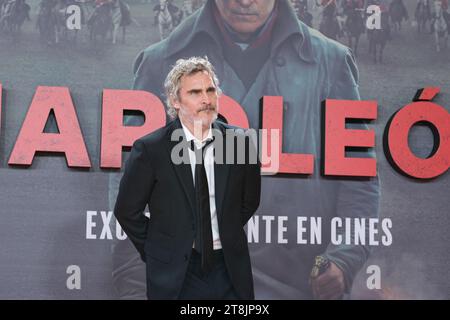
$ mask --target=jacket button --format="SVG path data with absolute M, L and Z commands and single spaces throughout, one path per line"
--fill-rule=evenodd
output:
M 284 57 L 278 56 L 275 60 L 276 66 L 280 67 L 284 67 L 286 64 L 286 59 Z
M 188 256 L 186 253 L 184 256 L 184 260 L 187 261 L 188 261 Z

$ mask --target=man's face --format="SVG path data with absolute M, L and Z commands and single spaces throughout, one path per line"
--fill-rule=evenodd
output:
M 218 111 L 218 95 L 217 90 L 211 77 L 208 72 L 203 71 L 190 75 L 186 75 L 181 78 L 179 97 L 174 102 L 174 106 L 178 111 L 178 115 L 185 125 L 189 127 L 193 131 L 194 124 L 200 122 L 203 128 L 208 128 L 217 117 Z
M 275 0 L 215 0 L 221 16 L 231 27 L 234 31 L 238 33 L 244 38 L 255 31 L 265 23 L 274 8 Z

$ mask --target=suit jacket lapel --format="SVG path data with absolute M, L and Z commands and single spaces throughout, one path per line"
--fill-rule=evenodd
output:
M 223 139 L 215 140 L 214 145 L 215 149 L 220 147 L 216 147 L 217 143 L 222 142 L 223 158 L 215 161 L 214 166 L 215 194 L 216 208 L 218 217 L 220 217 L 222 213 L 222 206 L 227 186 L 229 175 L 230 165 L 226 163 L 226 150 L 225 146 L 226 138 L 224 127 L 215 122 L 212 125 L 213 130 L 219 130 Z M 170 160 L 172 164 L 181 185 L 187 197 L 188 201 L 193 213 L 196 211 L 195 191 L 192 176 L 191 165 L 188 163 L 175 164 Z M 168 131 L 167 143 L 166 146 L 170 157 L 172 150 L 181 141 L 171 141 L 171 135 L 175 129 L 182 129 L 181 123 L 179 119 L 177 119 L 172 123 L 172 127 Z M 182 137 L 183 141 L 187 141 L 183 131 Z M 222 159 L 222 163 L 216 163 L 221 161 Z
M 169 155 L 170 160 L 178 178 L 180 183 L 181 184 L 186 195 L 193 214 L 195 219 L 195 215 L 194 213 L 196 209 L 195 200 L 195 193 L 191 167 L 190 163 L 174 164 L 171 158 L 171 154 L 174 147 L 181 141 L 186 141 L 186 138 L 182 129 L 181 123 L 178 117 L 172 124 L 172 128 L 168 131 L 167 144 L 166 144 Z M 182 140 L 176 141 L 172 141 L 171 138 L 173 131 L 177 129 L 181 129 L 182 135 Z M 188 151 L 185 147 L 181 152 Z M 184 157 L 184 154 L 181 155 Z
M 214 143 L 215 150 L 220 147 L 216 144 L 222 142 L 223 159 L 217 159 L 214 164 L 215 192 L 215 198 L 217 214 L 220 219 L 222 214 L 223 202 L 228 181 L 230 165 L 226 163 L 226 147 L 225 149 L 226 141 L 226 136 L 224 127 L 223 127 L 216 122 L 214 122 L 212 126 L 214 130 L 220 130 L 222 137 L 221 141 L 216 139 Z M 216 163 L 221 162 L 223 163 Z

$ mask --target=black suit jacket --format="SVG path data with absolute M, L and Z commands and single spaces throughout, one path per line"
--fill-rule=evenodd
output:
M 196 208 L 194 187 L 190 163 L 174 164 L 171 159 L 172 149 L 180 142 L 170 140 L 174 129 L 181 129 L 181 122 L 177 119 L 164 127 L 136 141 L 126 164 L 115 206 L 114 213 L 121 226 L 135 246 L 146 264 L 147 274 L 147 295 L 149 299 L 176 299 L 182 287 L 190 257 L 195 234 L 195 212 Z M 246 236 L 243 227 L 259 206 L 261 182 L 259 162 L 250 164 L 247 156 L 244 164 L 214 163 L 215 195 L 219 230 L 226 266 L 237 294 L 243 299 L 254 299 L 254 294 L 251 266 Z M 215 121 L 212 126 L 214 131 L 223 137 L 222 141 L 227 141 L 226 137 L 235 139 L 244 137 L 246 153 L 255 150 L 253 144 L 243 130 Z M 151 216 L 149 220 L 142 213 L 148 203 Z M 214 145 L 216 150 L 221 139 L 216 139 Z M 183 132 L 182 139 L 186 141 Z

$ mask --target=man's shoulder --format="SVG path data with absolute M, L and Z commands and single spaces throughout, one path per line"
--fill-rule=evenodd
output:
M 216 120 L 215 122 L 216 126 L 224 132 L 224 133 L 238 135 L 245 135 L 248 131 L 250 129 L 244 129 L 244 128 L 232 125 L 229 124 L 220 120 Z
M 326 79 L 330 89 L 339 87 L 339 89 L 333 93 L 341 97 L 346 97 L 349 99 L 355 99 L 359 97 L 357 90 L 359 74 L 355 58 L 351 49 L 344 45 L 323 35 L 321 32 L 309 28 L 308 32 L 310 41 L 312 55 L 316 63 L 319 67 L 319 72 L 322 72 L 324 78 Z
M 169 55 L 169 50 L 171 46 L 171 43 L 177 43 L 181 41 L 181 40 L 185 40 L 192 31 L 195 25 L 198 13 L 193 14 L 181 22 L 171 33 L 168 37 L 158 42 L 154 43 L 150 45 L 141 52 L 136 62 L 138 65 L 144 63 L 150 65 L 157 63 L 159 63 Z
M 152 132 L 137 139 L 135 143 L 140 143 L 144 144 L 147 148 L 154 148 L 158 146 L 162 143 L 166 141 L 169 133 L 169 131 L 172 126 L 172 122 Z
M 153 44 L 142 50 L 136 58 L 134 64 L 133 70 L 135 74 L 141 69 L 151 67 L 160 66 L 167 48 L 167 38 L 161 41 Z
M 347 55 L 351 54 L 350 48 L 334 40 L 327 37 L 317 30 L 309 27 L 307 27 L 310 35 L 312 52 L 315 57 L 319 59 L 325 59 L 329 60 L 338 59 L 338 60 L 342 59 Z M 321 60 L 318 61 L 321 62 Z
M 258 139 L 258 132 L 254 129 L 248 129 L 228 124 L 219 120 L 215 121 L 216 128 L 220 129 L 223 135 L 227 137 L 227 139 L 231 137 L 232 137 L 241 141 L 245 140 L 246 141 L 253 141 L 255 144 Z

